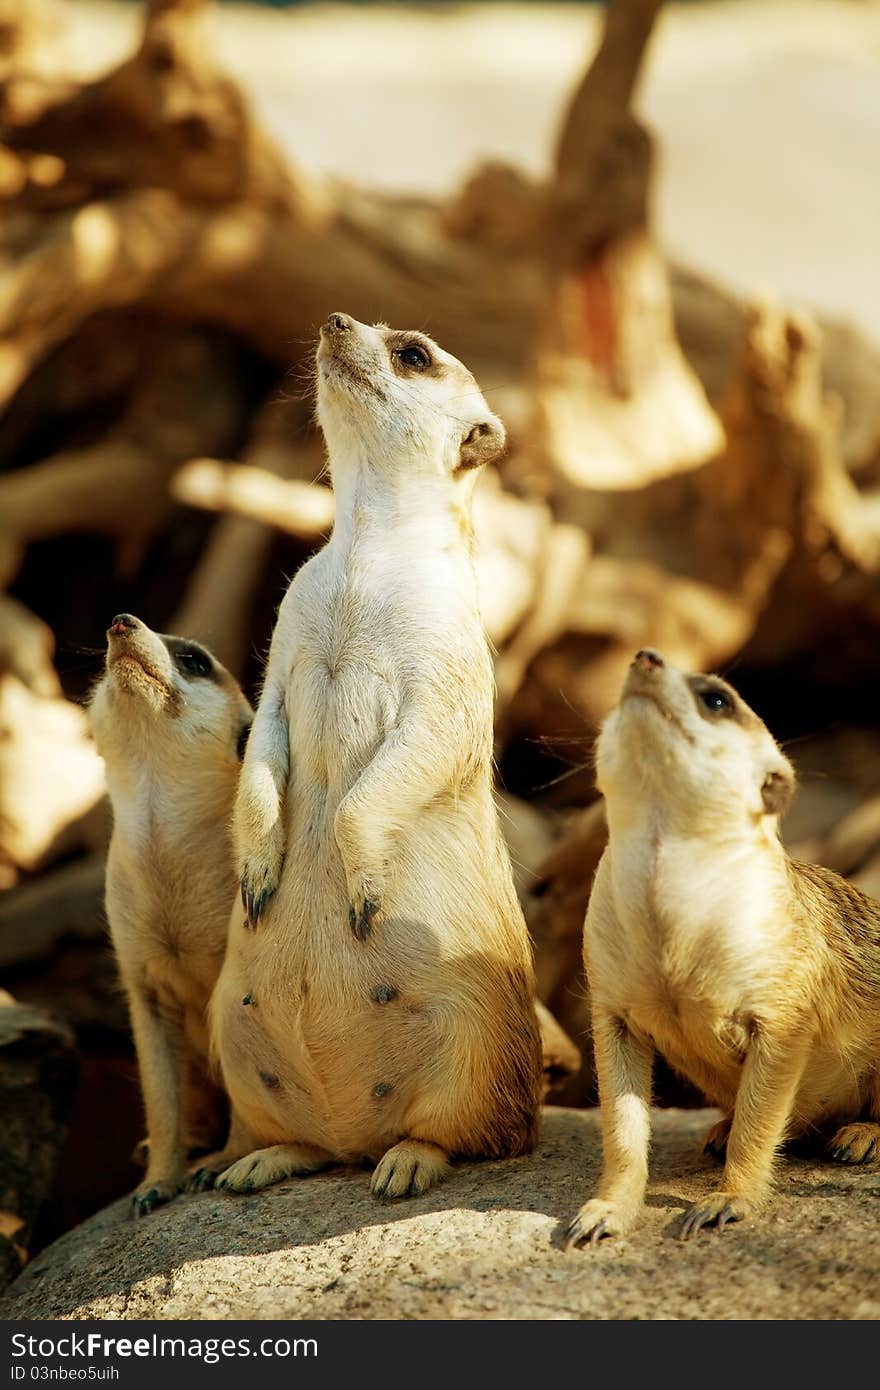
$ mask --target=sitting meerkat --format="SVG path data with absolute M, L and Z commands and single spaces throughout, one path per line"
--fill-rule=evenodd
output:
M 237 795 L 234 824 L 246 921 L 233 917 L 227 956 L 211 1007 L 213 1037 L 233 1108 L 259 1148 L 222 1172 L 217 1186 L 246 1191 L 338 1161 L 377 1161 L 371 1190 L 388 1198 L 423 1192 L 444 1176 L 451 1156 L 509 1156 L 529 1150 L 536 1136 L 542 1070 L 530 945 L 499 824 L 492 787 L 493 672 L 478 606 L 471 554 L 470 500 L 478 469 L 501 453 L 505 433 L 467 369 L 420 332 L 398 332 L 333 313 L 321 330 L 317 359 L 318 416 L 325 435 L 338 512 L 330 540 L 296 575 L 281 605 Z
M 681 1233 L 685 1238 L 713 1223 L 719 1228 L 757 1212 L 768 1195 L 775 1152 L 784 1138 L 827 1134 L 831 1156 L 849 1163 L 880 1157 L 880 906 L 827 869 L 789 859 L 778 837 L 778 820 L 794 794 L 794 771 L 759 718 L 721 678 L 681 673 L 652 651 L 641 651 L 632 664 L 619 705 L 604 723 L 597 745 L 597 782 L 606 799 L 610 841 L 598 868 L 586 918 L 585 949 L 601 1104 L 604 1164 L 598 1195 L 583 1206 L 567 1232 L 568 1243 L 577 1246 L 630 1230 L 642 1206 L 647 1179 L 652 1058 L 655 1049 L 731 1116 L 721 1188 L 686 1213 Z M 726 1124 L 712 1130 L 710 1145 L 724 1146 Z
M 233 677 L 199 644 L 156 633 L 131 614 L 117 615 L 109 630 L 105 673 L 92 694 L 90 716 L 97 747 L 104 759 L 114 822 L 107 863 L 106 904 L 111 934 L 128 997 L 149 1133 L 147 1174 L 132 1198 L 133 1215 L 146 1215 L 182 1188 L 186 1169 L 187 1119 L 191 1130 L 203 1110 L 223 1110 L 222 1094 L 210 1078 L 207 1007 L 225 952 L 230 906 L 237 892 L 230 823 L 235 790 L 253 712 Z

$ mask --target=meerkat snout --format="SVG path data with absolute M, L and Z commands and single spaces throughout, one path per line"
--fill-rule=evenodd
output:
M 336 312 L 329 315 L 326 323 L 321 326 L 320 335 L 351 331 L 353 321 L 348 315 Z
M 345 466 L 357 463 L 399 478 L 445 477 L 457 482 L 501 455 L 507 441 L 503 424 L 489 408 L 470 370 L 418 330 L 391 330 L 382 324 L 368 326 L 341 312 L 333 312 L 321 327 L 316 357 L 318 417 L 334 462 L 334 478 L 338 478 Z
M 645 648 L 637 652 L 632 664 L 636 668 L 642 670 L 649 670 L 662 668 L 665 664 L 661 655 L 653 649 L 649 648 Z
M 686 673 L 669 664 L 658 651 L 645 648 L 636 654 L 624 683 L 619 704 L 603 725 L 596 749 L 597 783 L 606 796 L 653 797 L 659 805 L 698 808 L 706 824 L 715 816 L 718 824 L 785 814 L 795 790 L 794 770 L 761 720 L 726 681 L 715 675 Z

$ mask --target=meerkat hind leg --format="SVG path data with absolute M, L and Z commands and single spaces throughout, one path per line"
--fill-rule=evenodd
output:
M 722 1161 L 725 1156 L 732 1123 L 732 1115 L 728 1114 L 711 1127 L 705 1136 L 703 1144 L 703 1153 Z
M 860 1164 L 880 1160 L 880 1070 L 870 1077 L 868 1101 L 861 1120 L 843 1125 L 835 1134 L 828 1145 L 830 1156 L 837 1161 L 850 1164 Z
M 319 1171 L 332 1163 L 331 1156 L 324 1151 L 308 1144 L 295 1143 L 276 1145 L 253 1151 L 230 1165 L 215 1181 L 215 1189 L 236 1192 L 255 1192 L 291 1176 L 304 1176 Z
M 187 1192 L 203 1192 L 214 1188 L 219 1177 L 237 1161 L 253 1153 L 255 1149 L 255 1141 L 234 1111 L 230 1119 L 229 1133 L 223 1148 L 206 1154 L 190 1164 L 185 1187 Z
M 395 1198 L 420 1195 L 443 1180 L 449 1169 L 450 1165 L 447 1153 L 437 1145 L 429 1142 L 408 1139 L 400 1142 L 387 1151 L 375 1169 L 371 1181 L 371 1190 L 376 1197 Z

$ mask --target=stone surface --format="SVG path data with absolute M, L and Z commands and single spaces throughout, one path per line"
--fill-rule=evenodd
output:
M 682 1213 L 691 1200 L 711 1190 L 720 1170 L 701 1154 L 701 1137 L 717 1116 L 715 1112 L 657 1111 L 648 1204 L 639 1228 L 626 1239 L 585 1252 L 562 1252 L 561 1231 L 596 1181 L 600 1159 L 597 1112 L 549 1110 L 539 1150 L 520 1161 L 461 1166 L 444 1185 L 423 1197 L 391 1205 L 370 1197 L 366 1171 L 341 1170 L 289 1182 L 250 1197 L 203 1195 L 182 1198 L 139 1223 L 129 1221 L 126 1201 L 114 1204 L 40 1254 L 0 1302 L 0 1318 L 245 1318 L 402 1319 L 789 1318 L 880 1319 L 880 1166 L 854 1168 L 788 1157 L 780 1162 L 777 1194 L 762 1222 L 708 1233 L 685 1245 L 675 1238 Z

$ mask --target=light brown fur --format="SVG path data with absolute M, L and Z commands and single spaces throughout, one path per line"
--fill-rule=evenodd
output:
M 218 1185 L 248 1190 L 323 1161 L 381 1159 L 372 1180 L 375 1193 L 394 1197 L 424 1190 L 443 1175 L 451 1157 L 519 1154 L 534 1142 L 540 1089 L 540 1055 L 529 945 L 492 794 L 492 668 L 477 606 L 466 516 L 475 469 L 499 452 L 504 434 L 467 370 L 420 334 L 398 334 L 335 316 L 321 334 L 318 411 L 328 442 L 338 515 L 331 542 L 298 573 L 281 607 L 237 801 L 236 832 L 247 919 L 234 916 L 226 962 L 211 1008 L 217 1051 L 234 1106 L 264 1151 L 235 1163 Z M 410 368 L 397 354 L 411 342 L 423 349 L 431 366 Z
M 231 675 L 197 645 L 156 634 L 132 615 L 121 615 L 109 630 L 106 674 L 92 693 L 91 720 L 98 748 L 105 760 L 114 824 L 107 864 L 106 903 L 112 938 L 129 1002 L 149 1132 L 147 1175 L 133 1196 L 133 1214 L 144 1215 L 179 1191 L 185 1178 L 187 1143 L 215 1144 L 224 1136 L 202 1132 L 206 1109 L 225 1125 L 225 1104 L 208 1060 L 207 1003 L 224 959 L 229 909 L 236 887 L 229 823 L 240 766 L 240 747 L 251 719 L 251 709 Z M 210 666 L 210 676 L 185 669 L 185 663 Z
M 585 940 L 603 1124 L 604 1171 L 598 1194 L 584 1205 L 568 1232 L 576 1246 L 630 1230 L 641 1210 L 647 1178 L 652 1057 L 656 1049 L 733 1118 L 710 1132 L 709 1144 L 727 1155 L 720 1189 L 686 1215 L 682 1235 L 754 1215 L 769 1197 L 775 1152 L 786 1137 L 824 1136 L 833 1157 L 852 1163 L 880 1154 L 880 906 L 828 870 L 790 860 L 778 839 L 777 820 L 793 793 L 794 773 L 759 719 L 726 684 L 713 677 L 687 677 L 647 651 L 634 661 L 619 707 L 604 724 L 597 751 L 598 782 L 606 797 L 610 839 L 596 876 L 587 916 Z

